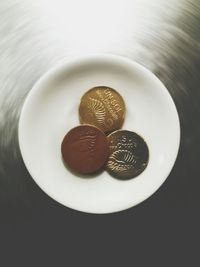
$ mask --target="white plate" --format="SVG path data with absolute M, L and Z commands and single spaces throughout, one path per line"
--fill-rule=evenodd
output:
M 63 61 L 43 76 L 35 85 L 27 97 L 23 106 L 19 123 L 19 142 L 22 155 L 26 166 L 36 183 L 52 198 L 66 206 L 77 210 L 92 213 L 108 213 L 120 211 L 131 207 L 141 202 L 150 196 L 158 189 L 168 176 L 174 164 L 178 152 L 180 139 L 180 128 L 178 115 L 173 101 L 164 85 L 149 71 L 135 62 L 122 57 L 111 55 L 94 55 L 69 61 Z M 99 85 L 104 85 L 114 88 L 123 96 L 127 108 L 123 129 L 135 131 L 145 139 L 148 145 L 150 154 L 149 164 L 143 173 L 136 178 L 125 181 L 118 180 L 110 176 L 106 171 L 93 178 L 88 179 L 76 176 L 67 170 L 62 162 L 60 146 L 64 135 L 73 127 L 79 124 L 78 109 L 80 98 L 90 88 Z

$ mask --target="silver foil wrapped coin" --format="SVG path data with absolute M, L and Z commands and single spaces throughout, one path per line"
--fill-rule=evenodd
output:
M 106 168 L 109 173 L 116 178 L 124 180 L 133 178 L 137 176 L 144 171 L 148 163 L 149 157 L 149 150 L 147 145 L 143 138 L 134 132 L 125 130 L 118 130 L 108 135 L 108 142 L 110 154 L 108 159 Z

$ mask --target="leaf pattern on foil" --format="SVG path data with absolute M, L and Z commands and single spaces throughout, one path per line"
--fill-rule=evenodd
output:
M 118 172 L 126 172 L 133 168 L 134 168 L 134 164 L 136 163 L 136 160 L 132 152 L 128 150 L 118 150 L 114 152 L 113 152 L 109 158 L 107 165 L 110 170 Z
M 79 147 L 79 151 L 83 152 L 84 153 L 88 153 L 88 156 L 93 156 L 95 152 L 95 145 L 97 138 L 95 134 L 94 135 L 90 134 L 87 135 L 79 137 L 79 141 L 78 139 L 75 143 L 75 145 Z
M 104 125 L 105 121 L 105 119 L 106 111 L 103 103 L 97 99 L 90 97 L 89 96 L 88 104 L 88 108 L 92 111 L 95 116 L 96 119 L 99 124 Z

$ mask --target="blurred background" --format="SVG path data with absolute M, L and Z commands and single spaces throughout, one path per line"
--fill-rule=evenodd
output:
M 1 266 L 87 266 L 156 266 L 200 266 L 197 254 L 199 250 L 200 171 L 198 163 L 200 155 L 200 128 L 199 124 L 200 112 L 200 0 L 100 0 L 0 0 L 0 249 L 0 258 Z M 125 56 L 138 62 L 154 72 L 169 90 L 176 104 L 181 123 L 181 145 L 176 163 L 169 177 L 160 189 L 150 198 L 136 207 L 116 214 L 100 215 L 87 214 L 71 210 L 57 203 L 40 190 L 28 173 L 23 163 L 18 146 L 17 130 L 21 107 L 27 94 L 38 79 L 61 59 L 102 52 Z

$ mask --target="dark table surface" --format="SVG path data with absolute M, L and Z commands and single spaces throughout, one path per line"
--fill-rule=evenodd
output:
M 109 1 L 53 0 L 0 0 L 0 7 L 0 266 L 146 266 L 199 266 L 200 262 L 198 258 L 199 244 L 200 170 L 199 164 L 200 146 L 199 142 L 200 130 L 199 122 L 200 110 L 200 0 L 170 0 L 140 0 Z M 160 189 L 149 199 L 137 206 L 119 213 L 103 215 L 86 214 L 69 209 L 57 203 L 45 194 L 35 183 L 26 170 L 20 154 L 17 138 L 17 126 L 21 108 L 25 97 L 39 77 L 61 59 L 101 52 L 121 55 L 131 58 L 148 68 L 157 75 L 169 90 L 176 104 L 181 123 L 181 145 L 176 163 L 169 177 Z

